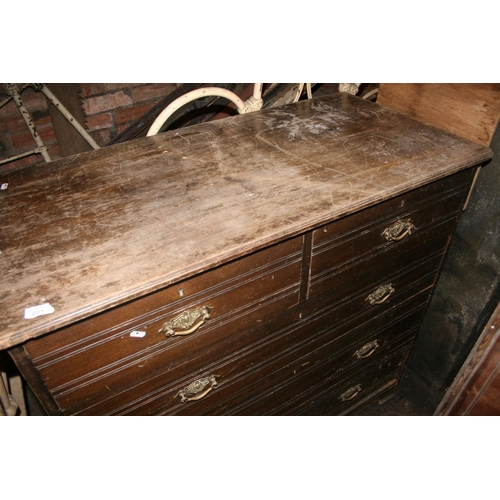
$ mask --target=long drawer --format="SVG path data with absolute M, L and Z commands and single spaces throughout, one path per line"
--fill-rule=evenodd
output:
M 179 378 L 198 368 L 217 361 L 224 349 L 220 345 L 230 337 L 234 340 L 234 349 L 245 339 L 238 339 L 238 332 L 246 328 L 267 324 L 298 302 L 302 249 L 302 238 L 298 237 L 207 273 L 54 333 L 27 343 L 25 349 L 62 411 L 70 414 L 88 411 L 93 414 L 92 407 L 102 402 L 109 401 L 106 412 L 112 411 L 116 404 L 121 405 L 121 394 L 128 392 L 128 397 L 139 397 L 151 380 L 163 373 L 169 372 L 169 378 Z M 192 328 L 175 330 L 187 312 L 192 312 L 207 306 L 210 318 L 197 318 Z M 169 327 L 177 336 L 169 336 Z M 188 336 L 183 333 L 194 329 Z

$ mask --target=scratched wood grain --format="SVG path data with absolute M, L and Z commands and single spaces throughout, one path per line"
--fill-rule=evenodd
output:
M 0 305 L 0 347 L 5 349 L 228 261 L 471 166 L 491 159 L 490 149 L 420 123 L 391 110 L 346 94 L 337 94 L 166 133 L 62 159 L 52 163 L 1 176 L 0 182 L 9 184 L 8 190 L 0 191 Z M 48 301 L 56 312 L 30 320 L 24 319 L 24 309 Z
M 483 83 L 423 83 L 419 84 L 381 84 L 377 100 L 379 104 L 405 114 L 410 117 L 443 129 L 483 145 L 489 146 L 500 117 L 500 84 L 496 83 L 487 84 Z

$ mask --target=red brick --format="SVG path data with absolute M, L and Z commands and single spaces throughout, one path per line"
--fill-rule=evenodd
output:
M 13 147 L 16 150 L 33 147 L 36 147 L 36 143 L 28 129 L 25 130 L 27 131 L 14 134 L 12 134 L 10 139 Z M 52 124 L 48 124 L 41 127 L 37 127 L 37 131 L 40 136 L 44 142 L 56 140 L 55 132 L 52 126 Z
M 133 104 L 132 99 L 122 91 L 116 93 L 84 99 L 83 104 L 84 111 L 88 115 L 98 114 L 102 112 L 117 108 L 128 106 Z
M 44 94 L 40 92 L 31 92 L 27 90 L 21 94 L 22 99 L 27 110 L 31 113 L 38 111 L 43 111 L 48 110 L 48 103 L 46 98 Z
M 111 91 L 123 89 L 131 89 L 131 88 L 143 85 L 144 84 L 136 83 L 107 83 L 106 85 L 105 83 L 106 89 L 107 91 Z
M 151 100 L 159 100 L 165 97 L 172 92 L 175 88 L 175 84 L 171 83 L 164 84 L 150 84 L 139 87 L 132 90 L 131 94 L 134 101 L 137 102 Z
M 43 115 L 38 118 L 33 118 L 37 127 L 42 127 L 46 125 L 48 125 L 52 126 L 52 119 L 49 113 Z
M 13 99 L 10 100 L 10 101 L 1 108 L 0 109 L 0 117 L 3 119 L 12 115 L 20 114 L 19 113 L 18 109 Z M 2 97 L 1 101 L 2 99 L 3 101 L 3 95 Z
M 26 123 L 20 114 L 17 116 L 13 116 L 8 120 L 2 121 L 1 129 L 5 133 L 14 134 L 12 133 L 28 131 Z M 51 119 L 49 115 L 44 116 L 34 121 L 36 127 L 46 124 L 51 123 Z
M 9 110 L 10 103 L 0 110 L 0 121 L 5 123 L 8 122 L 13 122 L 9 129 L 13 130 L 20 129 L 16 123 L 24 123 L 20 112 L 14 102 L 13 113 L 5 112 Z M 24 103 L 26 108 L 33 119 L 37 120 L 45 116 L 49 116 L 49 111 L 47 107 L 40 107 L 39 103 L 33 102 L 35 103 L 27 102 Z M 5 108 L 9 108 L 6 111 Z
M 130 123 L 137 119 L 150 110 L 153 104 L 140 104 L 135 106 L 119 109 L 114 112 L 115 122 L 118 124 Z
M 55 160 L 61 158 L 59 147 L 57 143 L 57 142 L 53 144 L 47 144 L 48 148 L 48 152 L 52 160 Z
M 85 119 L 85 128 L 89 131 L 93 131 L 106 128 L 111 128 L 113 125 L 113 119 L 112 114 L 108 112 L 109 113 L 105 113 L 97 115 L 93 115 Z
M 101 146 L 105 145 L 109 142 L 110 138 L 110 131 L 107 129 L 101 129 L 91 133 L 91 135 L 94 139 L 97 144 Z
M 39 92 L 31 91 L 30 89 L 26 89 L 25 91 L 21 93 L 21 99 L 23 103 L 30 113 L 37 111 L 44 111 L 48 109 L 48 103 L 43 93 Z M 9 115 L 13 114 L 18 113 L 17 106 L 13 98 L 0 109 L 0 115 Z
M 80 86 L 80 96 L 84 98 L 84 97 L 88 97 L 97 95 L 102 94 L 106 91 L 106 86 L 102 83 L 81 83 Z
M 26 130 L 26 124 L 20 113 L 18 113 L 9 117 L 0 117 L 0 131 L 4 134 L 20 131 Z
M 123 131 L 127 129 L 130 124 L 128 121 L 127 123 L 121 124 L 117 126 L 117 134 L 119 134 L 123 132 Z
M 44 141 L 57 140 L 56 137 L 54 129 L 51 120 L 49 123 L 37 126 L 37 130 L 40 135 Z
M 22 132 L 10 135 L 10 141 L 14 150 L 19 150 L 31 148 L 37 146 L 31 134 L 27 130 L 26 132 Z

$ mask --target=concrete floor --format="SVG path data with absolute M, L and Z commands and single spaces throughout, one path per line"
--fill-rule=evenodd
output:
M 411 369 L 407 367 L 404 372 L 398 387 L 394 395 L 389 399 L 380 403 L 375 403 L 368 407 L 359 414 L 359 416 L 432 416 L 439 403 L 439 399 L 421 379 Z

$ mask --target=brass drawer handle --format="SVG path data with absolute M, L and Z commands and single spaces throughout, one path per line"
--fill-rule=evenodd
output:
M 218 385 L 216 379 L 219 378 L 219 375 L 212 375 L 207 377 L 196 380 L 183 389 L 177 393 L 175 397 L 181 397 L 181 403 L 198 400 L 202 398 Z
M 379 344 L 377 340 L 373 340 L 375 341 L 369 342 L 355 352 L 353 356 L 354 356 L 358 359 L 364 359 L 369 357 L 379 348 Z
M 358 384 L 350 388 L 342 394 L 340 395 L 338 399 L 342 401 L 346 401 L 354 399 L 361 391 L 361 384 Z
M 191 334 L 204 324 L 207 319 L 210 319 L 211 308 L 207 306 L 204 306 L 193 309 L 184 311 L 173 319 L 163 324 L 158 333 L 165 333 L 165 335 L 174 336 L 178 336 Z
M 381 304 L 387 300 L 395 291 L 395 290 L 392 284 L 387 284 L 381 286 L 367 297 L 365 300 L 369 302 L 370 305 L 374 305 Z
M 416 229 L 412 222 L 408 219 L 406 220 L 399 220 L 394 223 L 390 226 L 385 229 L 382 234 L 387 241 L 399 241 L 412 233 L 412 231 Z

